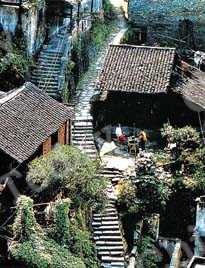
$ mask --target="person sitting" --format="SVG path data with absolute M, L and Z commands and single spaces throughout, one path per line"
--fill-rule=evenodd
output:
M 138 136 L 139 143 L 139 147 L 143 152 L 145 150 L 145 146 L 147 141 L 147 135 L 145 131 L 141 131 Z
M 126 138 L 125 134 L 122 133 L 118 138 L 118 140 L 120 144 L 124 144 L 127 140 L 127 136 Z

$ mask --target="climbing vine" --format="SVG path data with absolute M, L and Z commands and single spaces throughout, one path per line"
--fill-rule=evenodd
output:
M 62 246 L 54 240 L 49 238 L 37 222 L 34 215 L 33 206 L 33 201 L 28 197 L 24 196 L 20 196 L 18 200 L 17 207 L 17 213 L 15 221 L 13 227 L 15 237 L 10 247 L 10 254 L 13 259 L 24 263 L 30 267 L 37 268 L 86 268 L 85 264 L 81 260 L 81 259 L 73 256 L 69 250 Z M 68 237 L 66 233 L 62 235 L 63 238 Z M 64 229 L 60 232 L 62 233 L 66 230 Z M 58 227 L 59 220 L 56 225 Z M 68 204 L 67 201 L 64 203 Z

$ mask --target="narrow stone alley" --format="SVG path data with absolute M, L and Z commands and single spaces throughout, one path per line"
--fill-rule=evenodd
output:
M 72 106 L 74 106 L 75 118 L 73 125 L 72 136 L 73 144 L 83 151 L 92 159 L 98 158 L 93 133 L 93 119 L 91 113 L 91 103 L 92 97 L 98 93 L 98 78 L 101 70 L 110 44 L 119 44 L 126 30 L 126 23 L 123 15 L 119 10 L 119 6 L 117 6 L 118 19 L 115 31 L 111 33 L 98 55 L 96 60 L 91 65 L 88 71 L 80 82 L 77 91 L 78 94 L 72 99 Z M 105 209 L 102 213 L 94 213 L 92 225 L 93 229 L 93 236 L 95 241 L 98 254 L 101 261 L 101 267 L 116 267 L 121 268 L 125 267 L 124 250 L 122 235 L 120 229 L 120 224 L 118 214 L 116 207 L 116 196 L 114 186 L 123 176 L 119 170 L 110 169 L 102 165 L 102 169 L 98 174 L 107 178 L 109 182 L 107 190 L 108 203 Z

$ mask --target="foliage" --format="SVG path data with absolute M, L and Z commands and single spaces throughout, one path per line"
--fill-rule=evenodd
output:
M 70 248 L 72 253 L 76 256 L 80 257 L 88 268 L 97 268 L 98 266 L 97 256 L 96 252 L 95 247 L 92 241 L 90 232 L 88 230 L 84 229 L 78 224 L 76 220 L 73 220 L 71 226 L 71 231 L 72 241 L 71 246 Z
M 33 200 L 25 196 L 22 196 L 18 199 L 17 204 L 17 210 L 16 215 L 17 213 L 13 227 L 13 231 L 16 239 L 20 239 L 23 241 L 27 240 L 32 239 L 32 237 L 38 234 L 39 236 L 43 236 L 43 231 L 37 223 L 34 215 L 33 206 Z
M 157 268 L 160 260 L 160 258 L 157 254 L 157 250 L 154 246 L 154 242 L 152 238 L 148 236 L 144 236 L 139 246 L 139 254 L 141 255 L 138 257 L 142 259 L 142 263 L 144 268 Z
M 105 191 L 107 182 L 104 178 L 100 178 L 96 176 L 98 168 L 98 163 L 91 160 L 89 158 L 86 154 L 80 152 L 80 150 L 74 147 L 66 145 L 61 146 L 59 145 L 47 155 L 34 160 L 29 167 L 29 171 L 27 177 L 27 181 L 40 187 L 39 190 L 41 192 L 49 193 L 48 189 L 56 188 L 64 194 L 62 195 L 71 199 L 73 204 L 77 207 L 81 205 L 85 205 L 91 208 L 100 208 L 105 204 L 106 200 L 106 196 Z M 51 194 L 54 192 L 52 189 Z
M 70 240 L 70 233 L 69 231 L 70 227 L 70 223 L 68 215 L 69 213 L 70 201 L 71 203 L 70 199 L 63 199 L 65 200 L 60 200 L 55 203 L 54 216 L 54 223 L 53 236 L 54 238 L 60 245 L 69 246 Z
M 109 0 L 104 0 L 103 2 L 103 6 L 104 14 L 105 18 L 110 19 L 116 18 L 114 17 L 116 16 L 114 11 L 114 7 Z
M 113 30 L 115 26 L 111 22 L 103 23 L 102 20 L 98 19 L 97 18 L 93 25 L 91 29 L 91 46 L 96 48 L 96 50 L 98 50 L 103 46 L 104 42 L 109 35 L 112 30 L 113 32 Z
M 122 183 L 119 192 L 119 201 L 129 212 L 142 213 L 143 215 L 153 213 L 159 213 L 162 209 L 166 207 L 167 203 L 176 191 L 181 192 L 187 190 L 190 192 L 190 199 L 205 190 L 204 171 L 205 173 L 205 149 L 202 145 L 198 132 L 191 127 L 187 127 L 176 129 L 169 125 L 165 125 L 162 131 L 162 135 L 165 140 L 166 146 L 164 151 L 158 151 L 154 153 L 143 153 L 139 154 L 136 160 L 136 178 L 132 181 L 126 181 Z
M 53 240 L 48 238 L 42 229 L 37 223 L 34 215 L 33 206 L 33 201 L 29 197 L 22 196 L 18 199 L 17 208 L 17 214 L 13 228 L 15 236 L 15 241 L 11 244 L 10 251 L 11 257 L 17 261 L 23 262 L 30 267 L 37 268 L 85 268 L 84 264 L 79 258 L 73 257 L 71 253 L 64 247 L 61 246 Z
M 138 200 L 137 195 L 137 188 L 135 184 L 134 184 L 130 181 L 120 181 L 117 187 L 118 193 L 118 202 L 119 204 L 124 206 L 130 213 L 134 212 L 135 213 L 139 211 L 140 207 L 140 200 Z
M 0 64 L 0 74 L 7 71 L 9 69 L 15 70 L 16 74 L 22 77 L 27 73 L 29 69 L 28 69 L 31 64 L 31 60 L 27 58 L 23 52 L 24 51 L 20 51 L 17 49 L 16 48 L 13 52 L 5 54 L 7 55 L 1 59 Z
M 162 167 L 158 167 L 154 154 L 150 153 L 149 154 L 141 153 L 136 160 L 136 178 L 131 182 L 125 182 L 124 186 L 120 192 L 119 198 L 120 202 L 128 208 L 129 212 L 142 213 L 155 213 L 159 212 L 162 207 L 165 207 L 166 203 L 169 199 L 172 193 L 172 189 L 173 181 L 171 174 Z
M 16 48 L 15 47 L 12 51 L 7 53 L 4 57 L 0 58 L 0 82 L 1 90 L 4 91 L 8 91 L 14 88 L 22 85 L 26 79 L 26 75 L 28 74 L 30 69 L 33 65 L 33 61 L 25 55 L 24 51 L 20 49 Z
M 205 189 L 204 177 L 205 165 L 205 149 L 202 143 L 198 132 L 194 129 L 190 127 L 186 127 L 178 129 L 174 129 L 172 126 L 165 125 L 162 130 L 162 134 L 165 139 L 166 137 L 167 148 L 170 154 L 171 158 L 175 160 L 171 166 L 172 171 L 176 181 L 176 185 L 181 186 L 179 187 L 184 187 L 193 191 L 200 191 Z M 175 146 L 169 146 L 175 143 Z
M 201 143 L 201 140 L 198 132 L 193 128 L 189 126 L 183 127 L 185 128 L 180 128 L 174 129 L 171 125 L 167 124 L 165 124 L 161 131 L 162 137 L 166 139 L 167 144 L 176 144 L 177 150 L 180 152 L 184 150 L 189 150 L 191 151 L 199 147 Z
M 128 25 L 128 28 L 123 37 L 122 43 L 125 44 L 132 44 L 137 45 L 136 40 L 137 34 L 134 29 L 131 25 Z

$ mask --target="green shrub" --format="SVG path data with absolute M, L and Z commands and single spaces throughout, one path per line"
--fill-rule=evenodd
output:
M 71 234 L 72 238 L 71 251 L 74 255 L 80 257 L 88 268 L 95 268 L 99 267 L 98 264 L 97 255 L 94 244 L 92 241 L 91 233 L 89 231 L 80 229 L 80 226 L 76 223 L 78 222 L 73 222 L 71 226 Z
M 27 177 L 28 182 L 40 187 L 39 191 L 47 194 L 51 194 L 55 193 L 54 189 L 56 188 L 61 191 L 64 197 L 68 197 L 71 199 L 72 203 L 76 207 L 83 205 L 89 206 L 91 208 L 99 208 L 103 207 L 107 200 L 105 190 L 108 182 L 103 178 L 96 176 L 99 164 L 97 162 L 93 161 L 85 154 L 80 152 L 80 150 L 74 147 L 66 145 L 61 146 L 59 145 L 47 155 L 34 160 L 30 165 Z
M 67 246 L 68 247 L 70 243 L 70 225 L 69 216 L 70 199 L 66 199 L 62 200 L 58 200 L 55 204 L 54 213 L 54 225 L 52 237 L 53 236 L 57 243 L 63 246 Z
M 116 17 L 113 5 L 111 3 L 109 0 L 104 0 L 103 2 L 103 6 L 104 14 L 105 18 L 110 19 L 112 19 Z
M 139 246 L 139 251 L 142 262 L 144 268 L 155 268 L 159 267 L 158 264 L 160 261 L 160 256 L 156 253 L 158 253 L 157 249 L 155 248 L 153 239 L 148 236 L 144 236 Z
M 18 200 L 17 207 L 17 213 L 15 221 L 13 226 L 14 236 L 15 234 L 14 240 L 9 248 L 11 257 L 15 260 L 24 263 L 30 267 L 35 268 L 84 268 L 86 267 L 80 258 L 74 257 L 69 251 L 69 250 L 55 242 L 54 240 L 48 238 L 43 230 L 40 226 L 36 221 L 34 214 L 33 207 L 33 201 L 28 197 L 20 196 Z M 65 227 L 61 232 L 61 233 L 65 231 Z M 66 235 L 62 235 L 61 237 L 66 237 Z

